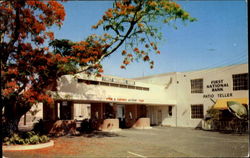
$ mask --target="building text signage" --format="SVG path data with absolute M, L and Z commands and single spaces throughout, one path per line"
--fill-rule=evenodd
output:
M 222 79 L 220 80 L 213 80 L 209 83 L 211 84 L 206 85 L 207 90 L 208 89 L 211 89 L 212 92 L 223 92 L 225 87 L 229 87 L 229 84 Z M 204 93 L 203 98 L 214 98 L 216 96 L 219 98 L 228 97 L 232 97 L 232 93 L 220 93 L 216 94 L 205 94 Z
M 106 100 L 111 101 L 125 102 L 144 102 L 144 100 L 142 99 L 131 99 L 121 98 L 117 98 L 109 97 L 107 98 L 106 99 Z
M 223 91 L 224 89 L 224 87 L 229 87 L 228 83 L 224 83 L 224 80 L 213 80 L 212 79 L 211 84 L 207 85 L 207 88 L 209 88 L 213 91 L 211 92 Z

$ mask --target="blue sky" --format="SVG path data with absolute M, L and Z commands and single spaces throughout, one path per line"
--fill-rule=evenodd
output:
M 135 62 L 129 65 L 125 70 L 120 68 L 123 59 L 120 54 L 120 52 L 117 52 L 103 61 L 104 70 L 104 74 L 130 78 L 170 72 L 179 72 L 196 70 L 244 63 L 248 63 L 247 26 L 247 4 L 244 0 L 226 1 L 225 0 L 221 1 L 178 1 L 179 4 L 194 17 L 198 19 L 198 21 L 184 25 L 180 23 L 177 30 L 167 25 L 162 27 L 164 38 L 158 46 L 162 54 L 158 55 L 152 53 L 151 58 L 155 61 L 155 65 L 154 69 L 150 69 L 149 63 L 139 62 L 140 63 Z M 63 38 L 78 41 L 85 39 L 89 35 L 95 33 L 102 33 L 91 29 L 91 26 L 97 23 L 107 9 L 112 7 L 112 1 L 69 1 L 64 4 L 66 11 L 66 18 L 61 29 L 53 28 L 55 33 L 55 37 L 59 39 Z

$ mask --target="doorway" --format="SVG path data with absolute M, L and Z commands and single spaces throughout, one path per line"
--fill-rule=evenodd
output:
M 117 105 L 117 109 L 116 116 L 119 120 L 119 128 L 125 128 L 125 105 Z
M 60 105 L 60 119 L 63 120 L 72 120 L 73 118 L 73 103 L 69 101 L 62 101 Z
M 157 117 L 158 115 L 157 121 L 158 119 L 158 125 L 161 125 L 162 123 L 162 110 L 160 110 L 162 109 L 158 110 L 158 114 Z

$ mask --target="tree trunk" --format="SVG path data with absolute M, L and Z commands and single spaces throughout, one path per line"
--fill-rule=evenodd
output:
M 10 136 L 14 135 L 13 134 L 18 132 L 18 126 L 20 119 L 16 118 L 16 119 L 11 118 L 13 119 L 9 120 L 11 119 L 6 119 L 4 123 L 3 121 L 3 128 L 2 126 L 3 130 L 2 128 L 3 132 L 3 137 Z
M 2 131 L 3 137 L 9 136 L 13 135 L 13 134 L 18 132 L 18 125 L 20 120 L 23 115 L 29 111 L 31 107 L 25 107 L 25 108 L 19 104 L 15 104 L 16 103 L 12 104 L 8 104 L 4 106 L 4 111 L 2 123 Z

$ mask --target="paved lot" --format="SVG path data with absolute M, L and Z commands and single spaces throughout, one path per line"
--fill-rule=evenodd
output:
M 55 139 L 55 146 L 49 148 L 31 151 L 21 151 L 3 152 L 4 156 L 9 158 L 28 157 L 59 157 L 57 158 L 66 157 L 244 157 L 248 155 L 248 135 L 230 134 L 222 134 L 224 133 L 197 130 L 190 128 L 160 127 L 154 127 L 154 128 L 145 130 L 127 129 L 114 133 L 94 132 L 96 133 L 86 134 L 79 136 L 66 136 Z

